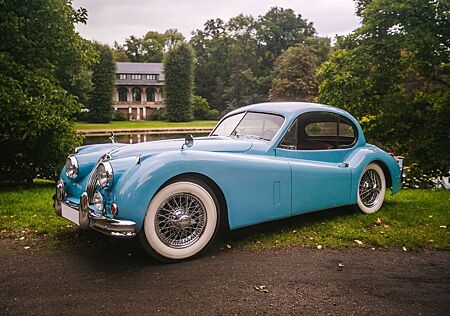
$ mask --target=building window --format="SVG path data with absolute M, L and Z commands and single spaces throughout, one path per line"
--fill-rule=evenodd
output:
M 126 102 L 128 99 L 128 92 L 127 88 L 123 87 L 120 87 L 118 90 L 118 101 L 121 102 Z
M 158 80 L 158 75 L 156 74 L 147 74 L 146 77 L 147 80 Z
M 116 74 L 116 79 L 123 80 L 127 79 L 127 75 L 125 74 Z
M 155 102 L 155 89 L 151 88 L 148 88 L 147 91 L 147 101 L 150 102 Z
M 132 89 L 132 98 L 133 96 L 132 100 L 135 102 L 140 102 L 141 100 L 141 89 L 136 87 Z
M 142 75 L 140 74 L 132 74 L 131 77 L 132 80 L 140 80 L 142 79 Z

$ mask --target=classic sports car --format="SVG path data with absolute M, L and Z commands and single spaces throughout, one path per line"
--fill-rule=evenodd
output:
M 58 182 L 55 197 L 55 212 L 85 229 L 90 228 L 112 236 L 123 237 L 137 236 L 148 253 L 160 260 L 170 262 L 186 259 L 197 255 L 207 248 L 220 227 L 233 229 L 329 208 L 354 204 L 364 213 L 375 213 L 382 205 L 387 187 L 395 193 L 401 188 L 401 170 L 392 156 L 374 145 L 367 144 L 361 127 L 351 115 L 338 108 L 312 103 L 263 103 L 244 107 L 227 114 L 207 137 L 157 141 L 135 144 L 108 144 L 90 145 L 77 148 L 75 154 L 69 155 Z

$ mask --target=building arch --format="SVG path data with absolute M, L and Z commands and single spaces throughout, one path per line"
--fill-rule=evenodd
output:
M 141 102 L 142 100 L 142 90 L 140 88 L 136 87 L 135 87 L 133 88 L 132 89 L 132 101 L 135 102 Z
M 147 101 L 150 102 L 155 102 L 156 100 L 156 90 L 154 88 L 150 87 L 149 88 L 148 87 L 146 91 Z
M 118 101 L 120 102 L 124 102 L 128 101 L 128 89 L 124 87 L 119 87 L 118 90 Z

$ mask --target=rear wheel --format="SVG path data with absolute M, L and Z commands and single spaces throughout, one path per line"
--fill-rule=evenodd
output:
M 220 210 L 214 193 L 205 182 L 195 179 L 184 179 L 167 185 L 156 194 L 149 205 L 140 234 L 140 240 L 147 252 L 159 260 L 167 262 L 175 262 L 191 258 L 201 253 L 210 244 L 218 230 L 220 218 L 219 214 Z
M 383 170 L 379 165 L 375 163 L 370 163 L 363 171 L 359 180 L 357 192 L 357 205 L 360 210 L 365 213 L 369 214 L 374 213 L 380 209 L 383 203 L 385 194 L 386 186 L 386 182 Z

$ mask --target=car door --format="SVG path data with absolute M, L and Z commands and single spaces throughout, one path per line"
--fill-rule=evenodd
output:
M 349 204 L 350 199 L 351 177 L 351 171 L 345 159 L 350 155 L 357 140 L 357 129 L 350 121 L 337 114 L 329 112 L 318 111 L 305 113 L 299 116 L 292 125 L 276 149 L 276 155 L 278 159 L 283 159 L 289 162 L 291 168 L 292 184 L 292 215 L 304 213 L 322 209 L 340 206 Z

